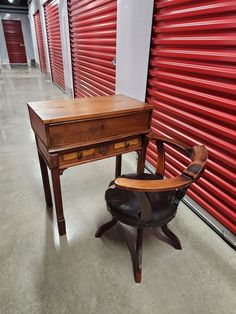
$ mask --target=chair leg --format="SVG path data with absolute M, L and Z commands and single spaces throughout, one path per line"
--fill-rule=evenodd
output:
M 163 232 L 171 241 L 173 247 L 178 250 L 182 250 L 182 247 L 180 242 L 177 236 L 168 228 L 167 224 L 161 227 L 161 228 Z
M 137 231 L 137 236 L 136 249 L 134 265 L 134 274 L 136 284 L 141 282 L 142 270 L 142 251 L 143 233 L 143 228 L 138 228 Z
M 107 223 L 104 224 L 98 228 L 95 234 L 96 239 L 97 238 L 100 238 L 103 234 L 105 232 L 111 228 L 117 223 L 117 219 L 113 217 L 112 220 Z

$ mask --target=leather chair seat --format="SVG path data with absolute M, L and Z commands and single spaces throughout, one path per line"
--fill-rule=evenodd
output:
M 133 226 L 142 227 L 154 227 L 161 226 L 167 223 L 174 218 L 178 204 L 175 203 L 176 199 L 176 191 L 154 192 L 145 193 L 143 192 L 134 192 L 127 190 L 120 189 L 116 187 L 112 188 L 112 187 L 106 191 L 105 196 L 107 207 L 113 217 L 115 217 L 120 221 Z M 150 204 L 152 211 L 152 218 L 147 221 L 140 220 L 142 205 L 137 197 L 137 193 L 141 193 L 145 194 L 150 202 Z M 145 174 L 128 174 L 121 177 L 132 178 L 146 180 L 158 180 L 162 179 L 161 176 L 149 174 L 143 173 Z M 110 182 L 110 186 L 113 185 L 114 181 Z

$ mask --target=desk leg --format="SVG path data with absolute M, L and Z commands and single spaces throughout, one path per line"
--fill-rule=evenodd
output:
M 122 159 L 122 155 L 118 155 L 117 157 L 116 155 L 116 163 L 115 174 L 115 178 L 119 177 L 121 174 L 121 169 Z
M 59 234 L 62 235 L 66 234 L 66 229 L 64 216 L 63 212 L 63 208 L 61 191 L 60 176 L 60 172 L 58 168 L 55 168 L 51 170 L 52 179 L 54 195 L 54 198 L 56 210 L 57 222 L 58 226 Z
M 143 156 L 143 150 L 142 150 L 138 152 L 138 156 L 137 169 L 137 173 L 139 174 L 144 172 L 145 164 L 145 156 Z
M 47 206 L 51 207 L 52 205 L 52 200 L 50 186 L 48 174 L 47 166 L 44 160 L 40 154 L 39 152 L 38 154 L 39 160 L 41 171 L 43 184 L 45 197 L 46 202 Z
M 144 173 L 145 165 L 146 150 L 146 146 L 145 146 L 139 151 L 138 152 L 138 156 L 137 169 L 137 173 Z
M 138 155 L 137 172 L 138 174 L 143 173 L 144 173 L 145 165 L 146 153 L 148 142 L 148 140 L 145 135 L 144 135 L 142 139 L 142 146 L 141 150 L 138 151 Z

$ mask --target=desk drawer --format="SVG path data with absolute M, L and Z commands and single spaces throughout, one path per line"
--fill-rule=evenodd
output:
M 50 148 L 56 149 L 56 148 L 73 146 L 77 145 L 83 146 L 92 144 L 96 142 L 102 142 L 103 140 L 116 139 L 122 137 L 129 136 L 137 134 L 141 134 L 146 133 L 149 129 L 149 112 L 140 112 L 138 113 L 128 114 L 121 116 L 116 116 L 92 120 L 87 120 L 76 122 L 71 122 L 59 124 L 53 124 L 49 125 L 50 143 Z
M 59 155 L 59 165 L 61 169 L 65 168 L 79 164 L 88 162 L 122 154 L 141 149 L 142 145 L 142 140 L 140 136 L 136 138 L 128 139 L 114 142 L 110 142 L 96 145 L 92 147 L 86 148 L 78 149 L 72 152 L 67 153 Z

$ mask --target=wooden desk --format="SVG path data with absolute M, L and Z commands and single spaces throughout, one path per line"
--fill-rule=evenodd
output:
M 28 103 L 28 107 L 31 124 L 35 134 L 46 202 L 48 206 L 52 206 L 52 200 L 48 175 L 47 165 L 51 171 L 58 227 L 60 235 L 66 234 L 66 231 L 61 192 L 60 176 L 66 168 L 84 163 L 93 161 L 117 155 L 115 176 L 119 176 L 121 172 L 121 154 L 133 151 L 138 151 L 138 172 L 143 171 L 144 167 L 146 145 L 144 135 L 149 132 L 151 118 L 152 106 L 123 95 L 115 95 L 86 98 L 63 100 L 54 100 Z

